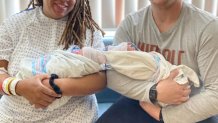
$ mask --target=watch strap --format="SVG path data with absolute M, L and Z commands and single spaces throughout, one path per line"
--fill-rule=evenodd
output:
M 54 83 L 54 80 L 58 78 L 59 77 L 55 74 L 51 74 L 51 76 L 49 80 L 49 83 L 50 85 L 57 94 L 62 94 L 62 92 L 60 88 Z

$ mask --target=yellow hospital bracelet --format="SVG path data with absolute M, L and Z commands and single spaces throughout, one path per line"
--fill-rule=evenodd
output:
M 13 77 L 10 77 L 6 78 L 3 82 L 3 88 L 2 86 L 4 93 L 6 93 L 7 95 L 11 95 L 9 91 L 9 86 L 10 82 L 14 79 Z

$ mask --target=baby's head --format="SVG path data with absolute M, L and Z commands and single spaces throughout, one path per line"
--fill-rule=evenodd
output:
M 106 58 L 104 54 L 102 53 L 103 52 L 90 47 L 83 47 L 81 52 L 80 53 L 84 56 L 100 64 L 105 64 L 106 62 Z

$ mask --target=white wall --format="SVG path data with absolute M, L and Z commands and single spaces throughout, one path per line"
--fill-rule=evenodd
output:
M 27 8 L 29 1 L 30 0 L 0 0 L 0 22 L 4 21 L 2 20 L 16 13 L 20 12 L 20 11 L 25 9 L 26 8 Z
M 4 0 L 0 0 L 0 22 L 2 22 L 5 17 L 5 6 L 3 5 L 5 5 L 4 1 L 5 2 Z
M 96 22 L 100 25 L 102 25 L 102 20 L 101 22 L 102 18 L 101 20 L 102 16 L 100 15 L 102 15 L 101 8 L 102 0 L 90 0 L 90 6 L 93 6 L 91 8 L 92 16 Z

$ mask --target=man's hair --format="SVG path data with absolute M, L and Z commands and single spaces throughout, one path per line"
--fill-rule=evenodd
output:
M 91 9 L 90 10 L 89 0 L 76 0 L 76 2 L 72 11 L 68 14 L 68 18 L 65 29 L 60 40 L 59 45 L 64 45 L 64 49 L 68 49 L 70 45 L 75 44 L 73 45 L 78 45 L 80 48 L 84 46 L 86 37 L 86 29 L 90 29 L 91 33 L 91 45 L 93 45 L 94 35 L 95 29 L 100 30 L 103 36 L 104 34 L 104 32 L 92 18 Z M 34 8 L 37 6 L 43 6 L 43 0 L 31 0 L 27 9 L 28 9 L 32 6 Z

